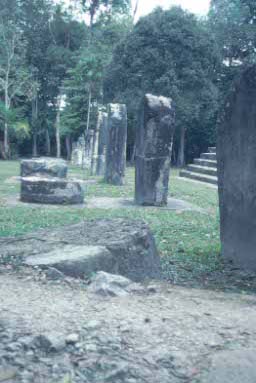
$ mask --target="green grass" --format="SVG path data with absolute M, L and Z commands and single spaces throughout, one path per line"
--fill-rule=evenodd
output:
M 19 175 L 19 162 L 6 162 L 0 161 L 0 236 L 14 236 L 33 231 L 39 228 L 50 227 L 65 225 L 89 219 L 115 217 L 126 217 L 142 219 L 148 223 L 154 233 L 162 258 L 163 268 L 167 277 L 172 279 L 194 278 L 203 273 L 212 271 L 220 268 L 219 251 L 220 253 L 217 191 L 210 187 L 178 179 L 176 170 L 172 170 L 170 182 L 170 195 L 175 198 L 182 199 L 194 204 L 204 209 L 206 213 L 192 212 L 168 211 L 154 208 L 140 209 L 94 209 L 67 207 L 27 206 L 10 206 L 6 200 L 19 192 L 19 184 L 9 182 L 10 177 Z M 95 197 L 132 197 L 134 193 L 134 168 L 127 168 L 126 185 L 122 187 L 107 185 L 98 177 L 96 184 L 89 184 L 86 191 L 86 198 Z M 71 167 L 69 173 L 70 177 L 85 178 L 91 178 L 80 169 Z

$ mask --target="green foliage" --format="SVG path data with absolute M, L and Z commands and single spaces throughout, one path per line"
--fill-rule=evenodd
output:
M 136 122 L 137 109 L 141 98 L 145 93 L 151 93 L 171 97 L 176 105 L 177 135 L 183 126 L 187 128 L 188 146 L 189 150 L 199 151 L 210 143 L 214 134 L 216 113 L 218 106 L 218 98 L 217 89 L 214 83 L 215 77 L 215 70 L 218 59 L 213 38 L 206 28 L 204 23 L 197 20 L 195 16 L 177 7 L 173 7 L 168 12 L 159 8 L 149 15 L 141 19 L 127 38 L 116 48 L 113 59 L 107 70 L 104 89 L 106 101 L 126 102 L 130 114 L 129 118 Z
M 220 105 L 223 103 L 229 90 L 235 76 L 237 76 L 241 70 L 242 65 L 255 62 L 256 56 L 256 4 L 254 0 L 212 0 L 209 15 L 209 28 L 214 32 L 222 64 L 218 69 L 218 86 L 221 94 Z
M 96 125 L 97 111 L 98 106 L 102 103 L 103 93 L 103 82 L 105 69 L 111 60 L 114 46 L 124 37 L 131 28 L 131 19 L 122 15 L 115 15 L 115 17 L 109 17 L 109 15 L 101 14 L 94 26 L 92 37 L 88 35 L 76 58 L 76 65 L 67 72 L 68 75 L 64 83 L 65 92 L 67 96 L 67 106 L 62 115 L 62 134 L 71 133 L 75 139 L 85 131 L 88 109 L 89 90 L 91 93 L 92 114 L 90 122 L 90 129 Z

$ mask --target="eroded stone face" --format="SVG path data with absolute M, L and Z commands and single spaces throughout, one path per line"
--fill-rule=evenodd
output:
M 69 180 L 65 180 L 60 178 L 49 178 L 29 177 L 25 177 L 21 179 L 21 189 L 20 198 L 22 202 L 38 203 L 45 204 L 79 204 L 83 203 L 84 199 L 84 191 L 82 187 L 79 182 Z
M 162 206 L 167 204 L 168 192 L 169 175 L 171 159 L 175 115 L 171 99 L 160 96 L 160 97 L 148 94 L 143 99 L 140 110 L 140 124 L 137 130 L 136 139 L 136 176 L 135 199 L 136 203 L 142 205 Z
M 108 104 L 108 121 L 107 144 L 106 158 L 105 181 L 108 183 L 116 185 L 123 185 L 124 183 L 126 160 L 127 129 L 127 115 L 126 106 L 122 104 Z
M 255 174 L 256 165 L 256 66 L 252 66 L 244 71 L 235 84 L 233 89 L 227 101 L 224 113 L 221 119 L 218 129 L 217 156 L 219 188 L 222 254 L 225 259 L 233 261 L 235 264 L 245 269 L 256 270 L 256 172 Z
M 36 176 L 41 177 L 53 177 L 66 178 L 68 169 L 66 161 L 60 159 L 44 157 L 39 158 L 34 158 L 26 160 L 21 160 L 21 177 Z

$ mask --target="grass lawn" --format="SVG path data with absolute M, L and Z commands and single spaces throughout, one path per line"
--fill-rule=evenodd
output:
M 106 217 L 126 217 L 142 219 L 148 223 L 154 233 L 162 258 L 163 269 L 166 276 L 173 280 L 193 279 L 200 275 L 213 271 L 221 267 L 220 259 L 219 226 L 217 190 L 206 186 L 178 179 L 176 170 L 172 170 L 170 182 L 170 195 L 175 198 L 182 199 L 205 209 L 205 213 L 196 212 L 166 211 L 154 209 L 96 209 L 64 207 L 52 208 L 37 206 L 10 206 L 7 201 L 10 196 L 19 193 L 19 184 L 12 181 L 11 177 L 19 175 L 19 163 L 14 161 L 6 162 L 0 160 L 0 236 L 14 236 L 33 231 L 39 228 L 65 225 L 89 219 Z M 126 185 L 122 187 L 117 187 L 104 184 L 99 177 L 97 183 L 88 185 L 86 194 L 86 198 L 95 197 L 132 197 L 134 192 L 134 168 L 127 168 Z M 82 170 L 74 167 L 70 167 L 69 176 L 81 178 L 90 178 L 84 175 Z

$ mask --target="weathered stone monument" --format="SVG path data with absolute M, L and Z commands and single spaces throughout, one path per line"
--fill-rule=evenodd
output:
M 84 202 L 84 192 L 82 187 L 79 182 L 67 179 L 67 162 L 61 159 L 49 158 L 33 158 L 29 160 L 23 160 L 21 163 L 21 185 L 20 198 L 22 202 L 53 204 L 79 204 Z
M 140 112 L 140 118 L 139 125 L 136 136 L 136 162 L 135 197 L 135 202 L 140 205 L 162 206 L 167 205 L 169 176 L 171 160 L 172 146 L 174 131 L 175 114 L 171 99 L 160 96 L 160 97 L 149 94 L 146 94 L 142 101 Z
M 92 150 L 91 165 L 91 175 L 97 175 L 97 171 L 99 152 L 99 141 L 101 133 L 103 118 L 103 112 L 99 110 L 98 114 L 96 127 L 94 131 L 93 138 Z
M 108 104 L 108 123 L 107 144 L 106 157 L 105 180 L 106 182 L 115 185 L 123 185 L 124 183 L 125 172 L 126 164 L 126 154 L 127 132 L 127 115 L 126 106 L 123 104 Z
M 218 130 L 217 153 L 219 188 L 220 214 L 221 234 L 222 254 L 225 259 L 233 261 L 236 265 L 249 270 L 256 270 L 256 156 L 256 65 L 254 65 L 244 71 L 235 84 L 226 104 L 225 110 L 221 118 Z
M 100 176 L 104 176 L 105 172 L 106 158 L 107 138 L 107 113 L 103 112 L 101 112 L 101 116 L 99 118 L 99 124 L 100 124 L 99 129 L 99 133 L 98 154 L 96 171 L 96 175 Z
M 85 154 L 86 148 L 84 136 L 80 136 L 77 142 L 73 143 L 72 147 L 72 151 L 71 160 L 72 165 L 83 167 L 85 166 Z

